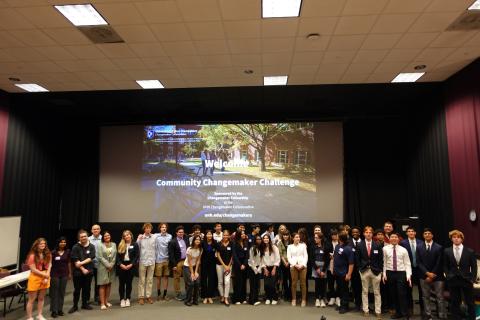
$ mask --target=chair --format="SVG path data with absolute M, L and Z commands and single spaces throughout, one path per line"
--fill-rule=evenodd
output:
M 16 296 L 20 296 L 19 303 L 23 300 L 23 305 L 24 311 L 26 308 L 26 285 L 27 281 L 24 281 L 17 284 L 7 287 L 0 289 L 0 302 L 3 302 L 3 317 L 5 317 L 8 309 L 10 310 L 14 299 Z M 10 272 L 0 272 L 0 278 L 2 278 L 10 275 Z M 24 265 L 22 265 L 22 271 L 24 271 L 28 270 L 28 265 L 26 270 L 25 269 Z M 8 298 L 11 298 L 9 303 L 7 308 L 7 302 Z

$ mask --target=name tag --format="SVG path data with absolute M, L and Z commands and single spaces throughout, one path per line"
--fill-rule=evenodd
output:
M 244 251 L 247 251 L 247 248 L 244 248 Z
M 356 251 L 355 248 L 352 248 L 352 252 L 355 252 Z
M 59 261 L 61 258 L 62 257 L 59 256 L 55 257 L 55 260 Z
M 90 251 L 88 250 L 87 249 L 86 254 L 90 254 Z
M 135 247 L 132 245 L 128 247 L 131 249 L 133 249 Z
M 230 251 L 231 249 L 231 247 L 227 247 L 227 250 Z
M 342 253 L 343 252 L 343 248 L 339 248 L 339 253 Z
M 252 239 L 249 239 L 248 242 L 252 242 Z
M 323 250 L 321 250 L 318 252 L 323 254 L 324 253 Z
M 374 250 L 373 252 L 374 254 L 378 254 L 378 250 Z

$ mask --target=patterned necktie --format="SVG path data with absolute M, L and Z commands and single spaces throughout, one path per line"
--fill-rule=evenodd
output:
M 412 263 L 413 267 L 416 267 L 416 246 L 415 241 L 414 239 L 411 243 L 412 259 L 413 260 Z
M 368 255 L 370 258 L 371 246 L 370 242 L 367 242 L 367 249 Z
M 460 248 L 461 247 L 457 246 L 455 248 L 454 254 L 455 252 L 455 259 L 458 265 L 460 261 Z
M 393 271 L 397 271 L 397 258 L 396 249 L 396 245 L 393 245 Z

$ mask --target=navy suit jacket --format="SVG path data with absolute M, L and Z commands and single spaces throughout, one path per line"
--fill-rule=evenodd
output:
M 409 255 L 410 260 L 412 265 L 412 275 L 419 277 L 418 276 L 418 259 L 416 254 L 416 267 L 413 266 L 413 260 L 412 251 L 410 245 L 409 239 L 407 238 L 405 239 L 403 239 L 400 243 L 400 245 L 406 249 Z M 420 241 L 422 240 L 416 239 L 416 251 L 418 251 L 418 247 L 424 242 Z
M 458 265 L 455 259 L 453 251 L 453 247 L 446 248 L 444 251 L 444 256 L 443 260 L 444 264 L 443 269 L 445 273 L 447 281 L 451 284 L 462 285 L 466 281 L 470 285 L 476 281 L 477 273 L 477 265 L 475 252 L 471 249 L 464 246 Z
M 426 273 L 429 272 L 435 273 L 437 276 L 435 279 L 435 281 L 444 279 L 443 274 L 443 247 L 437 243 L 433 241 L 429 252 L 427 251 L 425 242 L 422 242 L 417 248 L 417 265 L 419 273 L 419 278 L 426 279 Z

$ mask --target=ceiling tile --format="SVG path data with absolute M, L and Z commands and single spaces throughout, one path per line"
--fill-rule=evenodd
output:
M 112 59 L 112 62 L 120 69 L 125 71 L 128 70 L 132 70 L 145 69 L 146 67 L 142 60 L 138 58 L 127 58 L 125 59 Z
M 366 16 L 344 16 L 340 17 L 337 25 L 335 30 L 335 34 L 341 35 L 354 34 L 365 34 L 369 33 L 373 26 L 378 16 L 372 15 L 368 15 Z
M 208 76 L 212 78 L 232 78 L 237 76 L 241 76 L 236 73 L 236 69 L 230 68 L 205 68 L 205 70 Z
M 425 48 L 416 58 L 416 60 L 423 61 L 425 61 L 425 63 L 428 67 L 433 66 L 447 57 L 454 51 L 455 51 L 455 48 Z
M 220 7 L 223 20 L 240 20 L 257 19 L 261 18 L 260 14 L 261 10 L 261 2 L 257 0 L 240 0 L 242 1 L 234 0 L 219 0 Z
M 91 69 L 95 71 L 108 70 L 117 70 L 118 68 L 111 60 L 107 59 L 89 59 L 84 61 L 93 68 Z
M 110 24 L 114 26 L 121 25 L 127 25 L 144 24 L 145 21 L 136 6 L 132 3 L 98 3 L 94 6 L 108 22 Z
M 311 40 L 307 39 L 304 37 L 297 37 L 295 46 L 295 50 L 298 51 L 325 51 L 328 46 L 331 36 L 323 36 L 316 40 Z
M 44 32 L 57 42 L 62 45 L 74 45 L 91 44 L 92 42 L 78 30 L 72 27 L 73 28 L 62 28 L 48 29 L 44 29 Z
M 181 74 L 176 70 L 178 69 L 151 69 L 151 71 L 155 78 L 159 79 L 180 79 L 182 78 Z M 163 84 L 163 80 L 162 81 Z
M 449 12 L 447 13 L 425 13 L 421 15 L 411 27 L 409 31 L 418 33 L 419 32 L 441 32 L 445 30 L 458 16 L 458 12 Z
M 256 38 L 261 38 L 261 20 L 246 20 L 244 21 L 224 21 L 223 23 L 225 30 L 226 37 L 229 39 Z
M 194 42 L 198 53 L 204 55 L 228 54 L 230 52 L 229 49 L 227 42 L 224 40 L 207 40 L 203 41 L 196 41 Z
M 155 35 L 159 41 L 186 41 L 191 40 L 191 38 L 187 28 L 184 23 L 168 23 L 163 24 L 155 24 L 149 25 Z
M 291 63 L 292 58 L 292 54 L 290 53 L 263 53 L 262 56 L 262 64 L 263 66 L 274 65 L 284 65 L 289 66 Z
M 86 71 L 94 71 L 94 69 L 90 65 L 86 63 L 86 60 L 67 60 L 63 61 L 58 61 L 55 63 L 67 71 L 71 72 Z
M 91 89 L 89 86 L 82 82 L 65 82 L 67 83 L 62 83 L 63 91 L 87 91 Z
M 376 68 L 378 64 L 376 63 L 352 63 L 348 68 L 346 72 L 346 74 L 352 75 L 353 74 L 361 74 L 363 75 L 372 73 Z
M 305 85 L 312 84 L 312 83 L 314 79 L 314 75 L 304 75 L 298 74 L 300 75 L 289 75 L 288 82 L 288 84 L 289 86 L 294 85 Z
M 129 80 L 131 81 L 129 81 L 115 80 L 110 82 L 118 89 L 121 90 L 136 90 L 140 89 L 140 87 L 135 81 Z
M 199 68 L 203 67 L 202 61 L 201 60 L 199 56 L 173 56 L 171 58 L 173 62 L 177 67 L 178 68 Z
M 109 70 L 105 71 L 99 71 L 98 73 L 103 77 L 111 81 L 131 81 L 130 77 L 124 72 L 126 71 L 116 70 Z
M 477 32 L 475 36 L 474 36 L 463 45 L 467 47 L 472 46 L 477 47 L 475 46 L 480 46 L 480 32 Z M 1 38 L 1 32 L 0 34 L 0 40 Z M 1 40 L 0 42 L 0 47 L 1 45 Z
M 306 36 L 312 33 L 318 33 L 322 36 L 323 35 L 329 35 L 333 34 L 336 25 L 339 18 L 337 17 L 333 17 L 311 18 L 305 18 L 300 18 L 300 23 L 298 29 L 298 34 L 301 36 Z
M 259 39 L 236 39 L 234 40 L 228 40 L 228 45 L 232 54 L 257 53 L 261 53 L 261 40 Z
M 183 16 L 184 20 L 188 22 L 193 21 L 212 21 L 221 20 L 220 8 L 219 8 L 217 0 L 204 0 L 200 1 L 196 0 L 177 0 L 178 6 Z
M 335 35 L 336 36 L 332 36 L 328 47 L 328 50 L 352 50 L 359 49 L 362 45 L 366 37 L 365 35 L 345 35 L 341 36 Z
M 17 30 L 11 31 L 11 34 L 15 36 L 19 40 L 29 46 L 49 46 L 56 45 L 55 41 L 40 30 L 34 29 L 28 30 Z
M 95 45 L 82 45 L 80 46 L 65 46 L 66 49 L 73 55 L 80 59 L 98 59 L 105 58 L 105 54 Z
M 313 77 L 317 72 L 317 70 L 319 66 L 319 64 L 315 64 L 313 65 L 292 65 L 290 69 L 289 77 L 290 79 L 290 76 L 299 75 L 308 75 Z
M 408 62 L 413 60 L 420 53 L 421 49 L 392 49 L 389 53 L 385 58 L 384 61 L 387 62 Z
M 129 43 L 152 42 L 158 41 L 157 40 L 150 29 L 147 25 L 124 25 L 120 26 L 115 26 L 115 30 L 125 42 Z
M 287 37 L 294 37 L 297 35 L 298 19 L 278 19 L 266 19 L 262 20 L 262 38 Z
M 295 38 L 268 38 L 266 39 L 262 39 L 262 52 L 266 53 L 267 52 L 292 52 L 295 46 Z
M 325 52 L 322 62 L 324 64 L 329 64 L 327 63 L 336 64 L 343 64 L 350 63 L 353 59 L 355 56 L 357 51 L 355 50 L 351 50 L 353 51 L 329 51 Z
M 266 65 L 262 67 L 262 72 L 263 76 L 268 76 L 283 75 L 287 75 L 289 71 L 290 67 L 289 65 L 280 64 L 278 65 Z
M 338 83 L 341 78 L 342 78 L 342 74 L 340 73 L 320 73 L 320 72 L 315 76 L 314 80 L 314 84 L 334 84 Z
M 0 49 L 0 62 L 10 62 L 17 61 L 17 58 L 9 54 L 2 49 Z
M 175 1 L 148 1 L 144 2 L 136 2 L 135 4 L 138 10 L 143 17 L 147 23 L 159 23 L 180 22 L 182 21 L 182 17 L 180 12 Z
M 186 24 L 191 36 L 193 40 L 207 40 L 224 39 L 225 35 L 222 24 L 221 22 L 213 21 L 207 22 L 191 22 Z
M 434 82 L 443 81 L 449 78 L 452 74 L 451 72 L 430 72 L 428 73 L 427 73 L 418 80 L 418 82 Z
M 365 74 L 357 73 L 345 73 L 339 81 L 338 83 L 343 84 L 349 84 L 366 83 L 367 80 L 370 75 L 369 73 Z
M 17 8 L 16 11 L 18 12 L 31 22 L 37 27 L 42 28 L 57 28 L 70 27 L 71 23 L 65 18 L 52 6 L 35 6 L 33 7 L 29 7 Z
M 407 33 L 401 38 L 395 46 L 397 48 L 410 49 L 419 48 L 423 48 L 428 47 L 431 42 L 440 34 L 438 33 Z
M 103 51 L 106 56 L 110 58 L 132 58 L 136 56 L 134 52 L 130 49 L 128 45 L 124 43 L 109 43 L 107 44 L 101 44 L 97 45 L 98 48 Z
M 356 0 L 348 0 L 343 10 L 343 15 L 360 15 L 377 14 L 381 13 L 384 8 L 388 2 L 388 0 L 364 0 L 360 1 Z
M 398 41 L 402 35 L 403 34 L 387 34 L 389 35 L 381 34 L 371 34 L 369 35 L 368 35 L 365 41 L 362 46 L 363 51 L 364 50 L 375 50 L 388 49 L 393 48 Z
M 303 0 L 302 3 L 301 13 L 301 17 L 312 17 L 335 16 L 340 16 L 347 0 L 321 0 L 323 1 L 315 0 Z
M 378 34 L 387 33 L 403 33 L 407 31 L 417 18 L 419 14 L 389 14 L 380 16 L 371 31 L 373 33 L 380 33 Z
M 107 80 L 101 74 L 97 72 L 88 71 L 86 72 L 77 72 L 76 75 L 81 81 L 86 82 L 99 82 Z
M 457 61 L 465 61 L 477 59 L 480 55 L 480 46 L 478 47 L 458 48 L 449 55 L 447 56 L 445 60 L 450 61 L 452 60 Z
M 125 72 L 131 79 L 140 80 L 152 80 L 156 78 L 152 71 L 149 69 L 133 69 L 131 70 L 126 70 Z
M 200 56 L 202 63 L 205 67 L 231 67 L 232 65 L 232 60 L 230 55 L 208 55 L 204 56 Z
M 353 60 L 353 63 L 376 63 L 382 61 L 383 61 L 384 57 L 388 54 L 389 50 L 360 50 L 358 52 Z
M 164 50 L 168 56 L 188 55 L 192 55 L 196 54 L 196 49 L 193 42 L 191 41 L 181 41 L 177 42 L 163 42 L 162 45 L 164 49 Z
M 187 87 L 187 83 L 183 80 L 177 79 L 162 79 L 162 83 L 164 84 L 165 88 L 185 88 Z
M 161 57 L 166 56 L 166 54 L 162 47 L 162 45 L 158 43 L 152 43 L 154 42 L 150 43 L 141 43 L 131 44 L 129 45 L 130 47 L 137 56 L 142 58 L 145 57 Z
M 449 0 L 432 0 L 431 4 L 427 7 L 425 11 L 428 12 L 442 12 L 455 11 L 458 13 L 467 9 L 474 1 L 475 0 L 457 0 L 453 1 Z
M 142 58 L 142 60 L 145 66 L 149 69 L 174 68 L 175 66 L 170 58 L 165 56 L 166 57 L 154 57 Z
M 207 77 L 203 69 L 199 68 L 179 68 L 179 70 L 178 70 L 184 79 L 203 79 Z
M 6 48 L 2 51 L 9 56 L 15 58 L 15 61 L 39 61 L 46 60 L 49 58 L 48 57 L 33 48 Z
M 461 46 L 473 37 L 476 33 L 476 31 L 448 31 L 440 34 L 434 41 L 430 43 L 430 47 L 457 47 Z
M 383 13 L 387 14 L 396 13 L 419 13 L 423 11 L 432 0 L 390 0 L 385 9 Z
M 404 62 L 380 62 L 375 70 L 375 73 L 393 73 L 397 74 L 401 72 L 403 68 L 408 64 Z
M 322 61 L 324 53 L 322 52 L 317 52 L 311 51 L 313 52 L 295 52 L 293 57 L 292 64 L 297 65 L 317 65 Z
M 384 73 L 374 73 L 369 76 L 367 82 L 370 83 L 389 83 L 394 79 L 397 74 L 398 73 L 392 72 L 388 72 Z
M 435 66 L 435 71 L 433 72 L 451 72 L 452 74 L 460 70 L 472 62 L 472 60 L 444 60 Z
M 35 49 L 40 52 L 45 56 L 52 60 L 69 60 L 77 58 L 64 48 L 59 46 L 52 46 L 50 47 L 36 47 Z
M 98 91 L 96 90 L 102 91 L 111 90 L 115 90 L 117 89 L 116 86 L 105 80 L 98 82 L 88 82 L 87 85 L 91 90 Z
M 234 54 L 236 55 L 231 55 L 232 65 L 235 66 L 260 66 L 262 61 L 262 56 L 259 54 Z
M 0 28 L 5 30 L 28 29 L 32 29 L 36 27 L 14 9 L 10 8 L 0 9 Z
M 13 47 L 24 47 L 25 45 L 8 32 L 6 31 L 1 31 L 0 29 L 0 48 Z

